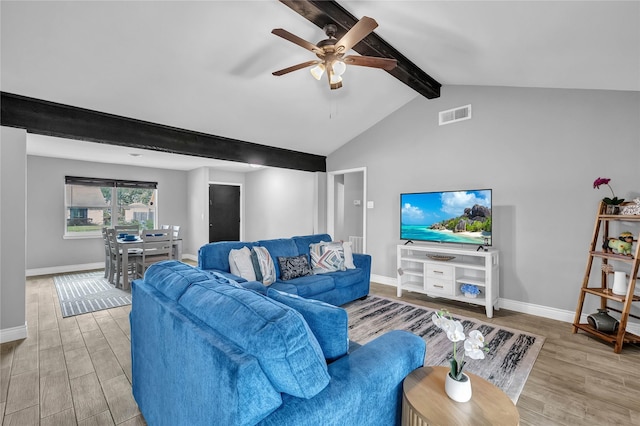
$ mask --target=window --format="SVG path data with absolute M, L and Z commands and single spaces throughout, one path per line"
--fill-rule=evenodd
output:
M 147 182 L 94 178 L 72 177 L 68 175 L 65 179 L 65 236 L 89 236 L 100 235 L 102 227 L 108 226 L 136 224 L 142 229 L 152 229 L 156 227 L 156 219 L 157 205 L 156 200 L 157 182 Z

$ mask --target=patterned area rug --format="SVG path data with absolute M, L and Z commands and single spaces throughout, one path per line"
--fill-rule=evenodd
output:
M 433 366 L 449 366 L 449 360 L 452 356 L 453 343 L 447 339 L 446 334 L 432 323 L 431 318 L 435 311 L 427 308 L 376 296 L 369 296 L 364 300 L 358 300 L 343 306 L 347 311 L 349 318 L 349 338 L 360 344 L 364 344 L 387 331 L 397 329 L 410 331 L 427 341 L 427 351 L 424 365 Z M 465 370 L 484 378 L 501 389 L 516 403 L 543 344 L 545 337 L 487 323 L 471 318 L 453 315 L 453 319 L 460 320 L 466 333 L 477 328 L 485 337 L 485 344 L 490 349 L 483 360 L 475 360 L 465 357 Z
M 60 302 L 63 317 L 67 317 L 131 304 L 131 293 L 115 288 L 104 276 L 104 271 L 96 271 L 94 272 L 70 274 L 54 276 L 54 282 Z

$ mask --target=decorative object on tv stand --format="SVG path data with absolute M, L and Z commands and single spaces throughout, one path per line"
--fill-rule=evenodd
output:
M 607 309 L 598 309 L 598 312 L 588 315 L 587 320 L 590 325 L 597 330 L 606 333 L 616 333 L 618 329 L 619 325 L 619 321 L 609 315 Z
M 606 245 L 603 246 L 603 251 L 610 253 L 618 254 L 627 256 L 631 256 L 633 240 L 633 234 L 628 231 L 624 231 L 620 233 L 619 238 L 608 238 L 606 241 Z
M 489 349 L 484 347 L 484 336 L 477 330 L 472 330 L 467 338 L 464 333 L 463 327 L 460 321 L 454 320 L 447 310 L 442 309 L 432 316 L 432 322 L 446 333 L 448 339 L 453 342 L 453 356 L 450 362 L 450 370 L 446 377 L 445 384 L 445 392 L 452 399 L 458 402 L 466 402 L 470 400 L 472 395 L 470 377 L 462 372 L 465 364 L 464 357 L 466 355 L 473 359 L 484 359 L 484 353 Z M 459 355 L 457 343 L 464 341 L 464 352 L 460 351 L 461 355 Z
M 440 261 L 449 261 L 456 258 L 455 257 L 455 256 L 442 255 L 434 254 L 427 254 L 427 257 L 433 260 Z
M 470 298 L 475 298 L 479 295 L 480 291 L 480 290 L 476 285 L 470 284 L 462 284 L 460 288 L 460 290 L 464 293 L 465 297 Z
M 606 214 L 618 214 L 620 211 L 620 204 L 624 202 L 624 199 L 618 199 L 609 183 L 612 180 L 608 178 L 602 178 L 598 177 L 593 184 L 594 189 L 599 189 L 603 185 L 607 185 L 609 188 L 613 197 L 613 198 L 606 197 L 602 200 L 607 206 L 606 210 Z

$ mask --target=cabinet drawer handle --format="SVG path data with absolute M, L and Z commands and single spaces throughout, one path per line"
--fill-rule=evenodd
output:
M 434 287 L 439 288 L 444 288 L 444 286 L 442 285 L 434 285 Z
M 437 274 L 445 274 L 443 273 L 445 272 L 441 271 L 434 270 L 434 273 Z

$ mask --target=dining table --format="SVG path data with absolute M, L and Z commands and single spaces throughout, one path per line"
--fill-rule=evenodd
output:
M 121 264 L 122 272 L 121 270 L 122 278 L 122 289 L 127 291 L 130 287 L 129 278 L 129 270 L 128 265 L 129 251 L 133 249 L 144 249 L 144 244 L 143 239 L 136 235 L 135 239 L 129 239 L 116 237 L 118 251 L 122 254 Z M 175 239 L 173 242 L 173 248 L 174 248 L 172 257 L 177 260 L 182 260 L 182 239 Z

